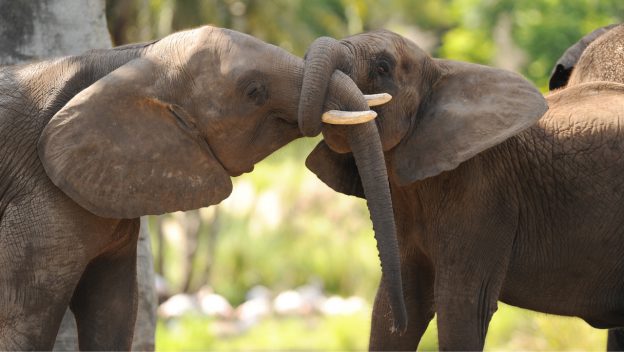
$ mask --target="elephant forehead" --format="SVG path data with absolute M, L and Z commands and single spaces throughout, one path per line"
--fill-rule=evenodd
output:
M 394 56 L 401 58 L 416 55 L 420 56 L 426 53 L 414 42 L 402 36 L 390 31 L 384 30 L 377 30 L 360 34 L 345 38 L 344 40 L 360 48 L 355 49 L 363 50 L 365 54 L 371 54 L 384 51 Z

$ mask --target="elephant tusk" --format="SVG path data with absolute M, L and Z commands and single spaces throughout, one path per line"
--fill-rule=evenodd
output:
M 367 122 L 377 117 L 377 113 L 371 110 L 365 111 L 349 111 L 332 110 L 325 112 L 322 116 L 322 121 L 329 124 L 348 125 L 358 124 Z M 389 93 L 378 93 L 380 94 L 363 95 L 369 107 L 379 106 L 388 102 L 393 98 Z
M 373 120 L 377 116 L 376 112 L 371 110 L 365 111 L 349 111 L 332 110 L 325 112 L 322 116 L 322 121 L 329 124 L 340 125 L 348 125 L 359 124 L 367 122 Z
M 380 93 L 378 94 L 364 95 L 364 97 L 367 102 L 369 107 L 372 107 L 384 104 L 388 102 L 392 99 L 391 95 L 387 93 Z

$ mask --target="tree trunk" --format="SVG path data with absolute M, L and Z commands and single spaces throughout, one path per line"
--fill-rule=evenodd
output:
M 111 43 L 106 21 L 104 0 L 30 0 L 26 1 L 0 0 L 0 65 L 16 64 L 39 59 L 76 54 L 95 48 L 111 48 Z M 138 249 L 138 278 L 139 306 L 132 350 L 154 350 L 154 335 L 156 319 L 155 309 L 156 305 L 152 256 L 146 222 L 142 220 Z M 76 326 L 72 313 L 68 310 L 65 315 L 54 348 L 56 350 L 78 350 Z
M 185 211 L 184 221 L 185 237 L 185 243 L 183 265 L 183 275 L 182 292 L 189 293 L 192 287 L 193 279 L 195 275 L 194 266 L 198 250 L 198 244 L 200 233 L 202 229 L 202 221 L 199 214 L 199 210 Z

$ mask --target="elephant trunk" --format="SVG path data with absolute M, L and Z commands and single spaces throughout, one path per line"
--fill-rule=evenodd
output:
M 403 294 L 400 266 L 400 261 L 393 210 L 385 162 L 378 130 L 374 120 L 366 123 L 352 126 L 348 129 L 347 136 L 361 179 L 364 192 L 372 221 L 384 278 L 388 289 L 389 299 L 393 314 L 394 320 L 393 328 L 401 332 L 407 328 L 407 317 Z
M 345 127 L 348 145 L 353 154 L 362 182 L 363 188 L 374 229 L 384 279 L 388 288 L 389 300 L 393 315 L 393 329 L 403 333 L 407 326 L 407 316 L 403 294 L 399 252 L 388 178 L 379 132 L 374 121 Z M 337 103 L 339 110 L 361 111 L 369 109 L 361 92 L 352 80 L 342 72 L 334 72 L 336 68 L 346 61 L 345 48 L 332 38 L 321 38 L 314 42 L 308 51 L 305 66 L 298 120 L 302 131 L 306 136 L 320 131 L 322 109 Z M 324 104 L 329 87 L 331 92 L 328 104 Z
M 309 137 L 318 135 L 321 131 L 321 120 L 322 110 L 331 76 L 336 69 L 345 71 L 347 54 L 344 47 L 338 43 L 335 39 L 327 37 L 322 37 L 315 40 L 306 54 L 306 58 L 304 72 L 304 78 L 301 90 L 300 102 L 298 116 L 299 127 L 303 135 Z

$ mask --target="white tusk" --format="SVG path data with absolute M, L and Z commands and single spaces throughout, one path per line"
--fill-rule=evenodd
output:
M 372 107 L 384 104 L 388 102 L 392 99 L 391 95 L 387 93 L 380 93 L 378 94 L 364 95 L 365 99 L 367 102 L 369 107 Z
M 326 112 L 322 116 L 322 121 L 329 124 L 348 125 L 358 124 L 367 122 L 373 120 L 377 116 L 376 112 L 371 110 L 365 111 L 349 111 L 331 110 Z

